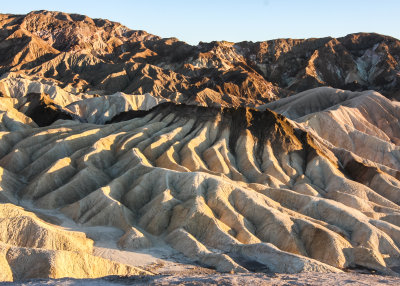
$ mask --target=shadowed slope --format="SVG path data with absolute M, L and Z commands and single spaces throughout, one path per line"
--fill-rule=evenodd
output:
M 65 111 L 62 110 L 54 104 L 54 103 L 47 95 L 31 93 L 26 96 L 27 101 L 23 107 L 19 109 L 24 111 L 25 115 L 31 118 L 39 127 L 47 126 L 60 119 L 65 120 L 72 120 L 73 116 Z

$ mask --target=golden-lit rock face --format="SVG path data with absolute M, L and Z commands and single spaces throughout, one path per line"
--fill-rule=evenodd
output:
M 356 34 L 337 39 L 277 40 L 260 43 L 245 43 L 212 42 L 192 46 L 174 39 L 162 39 L 142 31 L 134 31 L 114 22 L 58 12 L 39 11 L 23 15 L 0 15 L 0 93 L 0 205 L 0 281 L 14 281 L 32 278 L 92 278 L 110 275 L 152 275 L 139 264 L 104 252 L 123 251 L 124 255 L 153 248 L 162 249 L 222 272 L 264 271 L 282 273 L 317 272 L 339 272 L 354 267 L 362 267 L 386 274 L 394 274 L 400 263 L 400 103 L 390 99 L 398 96 L 398 68 L 399 42 L 392 38 L 374 34 Z M 326 87 L 322 85 L 360 90 L 356 92 Z
M 0 196 L 0 265 L 1 269 L 0 276 L 0 281 L 14 281 L 32 278 L 58 278 L 63 277 L 86 278 L 95 278 L 113 274 L 118 275 L 151 275 L 151 273 L 135 267 L 118 263 L 93 255 L 93 241 L 87 238 L 84 233 L 65 229 L 40 219 L 35 213 L 27 211 L 17 206 L 13 194 L 20 184 L 14 176 L 2 168 L 1 172 L 2 178 Z
M 0 198 L 4 201 L 0 225 L 4 256 L 0 261 L 11 271 L 13 279 L 36 277 L 92 277 L 110 274 L 139 274 L 139 270 L 91 255 L 92 241 L 82 233 L 70 231 L 34 214 L 35 210 L 60 212 L 83 227 L 112 226 L 125 232 L 118 240 L 118 247 L 126 250 L 145 249 L 152 246 L 155 237 L 193 260 L 221 271 L 248 271 L 246 262 L 258 262 L 271 272 L 294 273 L 307 271 L 338 272 L 348 267 L 361 266 L 388 274 L 395 273 L 390 269 L 399 265 L 400 249 L 400 154 L 399 150 L 400 126 L 398 119 L 400 105 L 375 92 L 352 93 L 330 88 L 318 88 L 255 109 L 247 108 L 218 108 L 162 103 L 148 111 L 128 112 L 110 124 L 98 125 L 62 120 L 45 127 L 28 126 L 11 132 L 3 131 L 0 139 L 2 180 Z M 21 273 L 19 268 L 30 262 L 22 257 L 28 255 L 41 261 L 37 271 Z M 93 263 L 103 265 L 96 273 L 80 271 L 71 261 L 85 265 Z M 18 201 L 31 203 L 31 212 L 18 207 Z M 267 109 L 277 110 L 291 119 Z

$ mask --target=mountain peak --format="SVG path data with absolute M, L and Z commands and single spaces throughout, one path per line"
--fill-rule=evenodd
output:
M 82 91 L 101 91 L 108 94 L 118 91 L 129 93 L 149 93 L 167 98 L 178 92 L 184 95 L 188 101 L 202 91 L 207 89 L 218 93 L 221 101 L 228 105 L 234 102 L 241 102 L 251 106 L 261 104 L 311 88 L 323 86 L 361 91 L 371 89 L 377 90 L 390 98 L 398 98 L 400 83 L 399 58 L 400 42 L 393 38 L 373 33 L 363 33 L 351 34 L 341 38 L 279 39 L 262 42 L 247 42 L 233 43 L 224 41 L 207 43 L 200 42 L 198 46 L 191 46 L 175 38 L 164 39 L 140 30 L 132 30 L 118 23 L 102 19 L 93 19 L 84 15 L 42 10 L 32 12 L 26 15 L 10 15 L 4 14 L 0 20 L 0 27 L 3 31 L 0 40 L 4 42 L 3 54 L 9 53 L 8 44 L 13 46 L 10 56 L 0 59 L 0 73 L 15 72 L 31 76 L 36 75 Z M 146 73 L 147 69 L 155 72 Z

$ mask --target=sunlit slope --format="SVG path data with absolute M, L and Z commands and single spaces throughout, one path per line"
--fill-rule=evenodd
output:
M 125 231 L 118 243 L 121 248 L 131 249 L 151 247 L 152 237 L 157 237 L 188 257 L 221 271 L 245 271 L 251 261 L 259 263 L 272 272 L 335 271 L 348 267 L 361 266 L 387 273 L 398 264 L 400 252 L 399 159 L 398 134 L 399 124 L 394 121 L 392 112 L 397 112 L 398 105 L 375 93 L 344 97 L 344 104 L 337 108 L 330 104 L 290 120 L 268 109 L 261 111 L 246 108 L 224 109 L 169 104 L 161 104 L 146 113 L 131 113 L 133 119 L 107 125 L 82 124 L 59 121 L 50 126 L 2 133 L 0 165 L 19 182 L 14 191 L 21 199 L 32 202 L 37 207 L 45 209 L 57 209 L 83 226 L 114 226 Z M 381 99 L 387 105 L 382 110 L 376 107 L 376 102 Z M 326 130 L 339 136 L 327 136 Z M 373 116 L 378 116 L 383 120 L 375 121 Z M 333 120 L 336 124 L 324 124 Z M 349 146 L 342 142 L 353 142 Z

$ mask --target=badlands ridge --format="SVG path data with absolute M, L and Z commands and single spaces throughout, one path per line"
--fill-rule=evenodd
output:
M 1 57 L 0 102 L 0 281 L 15 281 L 34 278 L 92 278 L 110 275 L 154 275 L 158 272 L 130 259 L 124 260 L 111 253 L 143 253 L 150 249 L 169 249 L 171 256 L 222 272 L 256 272 L 279 273 L 320 272 L 338 273 L 354 268 L 362 268 L 382 274 L 397 275 L 400 264 L 400 142 L 399 63 L 399 40 L 375 34 L 357 34 L 338 39 L 277 40 L 260 43 L 201 43 L 195 47 L 174 39 L 162 39 L 142 31 L 133 31 L 114 22 L 65 13 L 40 11 L 24 15 L 1 15 L 1 53 Z

